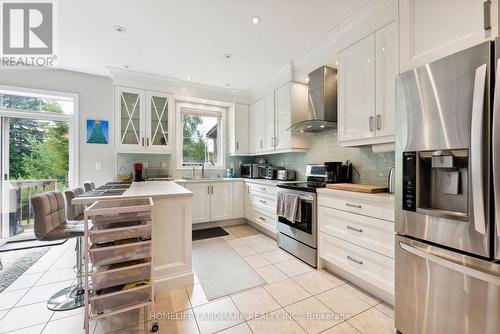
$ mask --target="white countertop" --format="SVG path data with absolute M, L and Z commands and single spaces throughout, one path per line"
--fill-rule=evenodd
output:
M 305 181 L 284 181 L 264 179 L 237 178 L 198 178 L 194 179 L 176 179 L 175 182 L 182 183 L 202 183 L 225 182 L 244 182 L 275 186 L 282 183 L 299 183 Z
M 317 190 L 317 194 L 337 195 L 338 196 L 354 198 L 372 200 L 389 201 L 394 202 L 394 195 L 389 193 L 365 193 L 333 189 L 322 188 Z
M 72 204 L 89 204 L 99 200 L 145 197 L 162 198 L 167 197 L 192 196 L 191 192 L 173 181 L 145 181 L 143 182 L 133 182 L 130 187 L 123 194 L 114 196 L 106 196 L 84 197 L 76 198 L 72 200 Z

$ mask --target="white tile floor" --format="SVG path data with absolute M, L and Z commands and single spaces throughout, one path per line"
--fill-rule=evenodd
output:
M 208 302 L 203 289 L 195 276 L 195 285 L 158 296 L 157 310 L 168 317 L 159 321 L 161 333 L 203 334 L 210 333 L 241 334 L 279 333 L 376 334 L 394 333 L 393 322 L 394 313 L 393 308 L 345 281 L 324 271 L 314 270 L 278 248 L 276 242 L 247 225 L 240 225 L 226 228 L 230 235 L 222 238 L 264 278 L 266 285 Z M 0 333 L 37 334 L 82 333 L 83 308 L 64 312 L 52 312 L 47 309 L 45 302 L 53 293 L 71 284 L 74 274 L 72 270 L 74 263 L 74 242 L 54 247 L 0 295 Z M 151 325 L 145 321 L 147 312 L 136 311 L 102 320 L 91 324 L 91 334 L 113 333 L 147 333 Z

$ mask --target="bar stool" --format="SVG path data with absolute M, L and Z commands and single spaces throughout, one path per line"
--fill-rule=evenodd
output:
M 57 311 L 62 311 L 74 309 L 84 305 L 84 296 L 82 272 L 82 241 L 84 234 L 84 226 L 83 221 L 66 220 L 65 200 L 62 193 L 58 191 L 52 191 L 35 195 L 31 199 L 34 215 L 34 231 L 37 239 L 43 241 L 50 241 L 61 240 L 71 238 L 77 238 L 76 250 L 78 274 L 77 275 L 77 283 L 61 290 L 48 299 L 47 306 L 50 310 Z
M 87 181 L 83 184 L 85 192 L 87 192 L 95 189 L 95 183 L 92 181 Z

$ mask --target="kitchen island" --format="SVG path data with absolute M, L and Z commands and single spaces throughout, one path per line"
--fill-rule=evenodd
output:
M 153 240 L 154 274 L 155 288 L 157 292 L 164 292 L 193 284 L 192 259 L 191 255 L 192 251 L 192 193 L 188 190 L 172 181 L 147 181 L 145 182 L 134 182 L 122 195 L 100 196 L 87 196 L 74 198 L 71 204 L 91 204 L 98 200 L 133 198 L 152 197 L 154 202 L 153 217 Z

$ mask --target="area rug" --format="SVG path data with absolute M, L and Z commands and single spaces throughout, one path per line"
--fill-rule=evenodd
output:
M 11 253 L 4 253 L 5 257 L 9 256 L 9 262 L 12 262 L 12 264 L 0 270 L 0 293 L 8 287 L 20 276 L 27 270 L 46 253 L 49 251 L 50 247 L 47 247 L 42 249 L 15 251 Z M 0 256 L 0 260 L 2 259 Z
M 197 276 L 208 300 L 211 300 L 236 293 L 247 289 L 265 284 L 265 282 L 259 274 L 222 239 L 210 239 L 193 242 L 193 266 Z
M 223 228 L 219 227 L 215 227 L 213 228 L 204 229 L 198 230 L 193 230 L 192 233 L 192 240 L 194 241 L 224 236 L 228 235 L 230 234 L 223 229 Z

